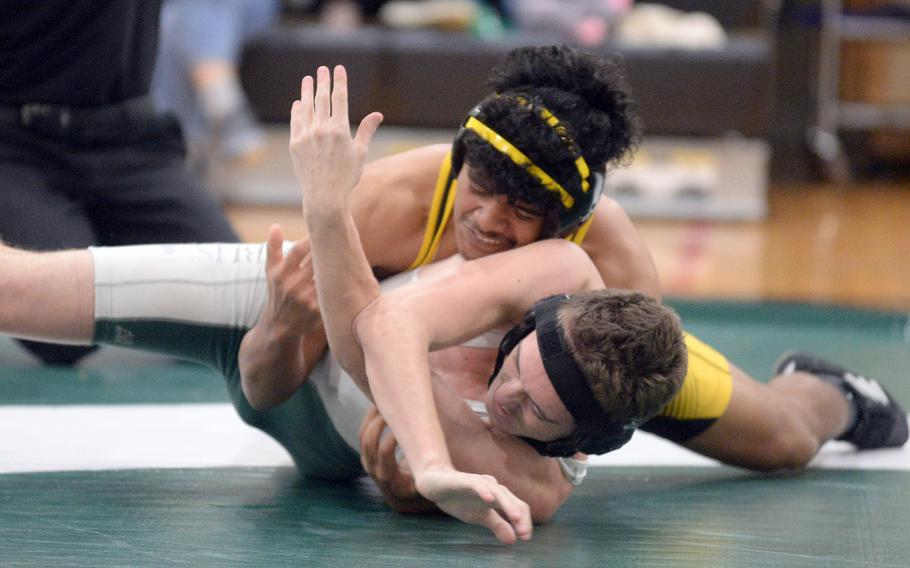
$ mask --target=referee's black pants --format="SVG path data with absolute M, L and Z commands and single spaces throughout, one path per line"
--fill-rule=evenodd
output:
M 237 237 L 218 204 L 186 166 L 184 144 L 179 126 L 174 116 L 158 114 L 145 105 L 133 105 L 124 112 L 74 112 L 63 115 L 55 107 L 26 121 L 17 108 L 3 108 L 0 114 L 0 239 L 11 245 L 32 250 L 49 250 L 146 243 L 181 242 L 237 242 Z M 23 342 L 26 347 L 48 364 L 72 364 L 92 348 Z

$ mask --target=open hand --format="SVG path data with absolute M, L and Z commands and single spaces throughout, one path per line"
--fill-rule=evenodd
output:
M 302 336 L 322 326 L 311 257 L 309 239 L 297 241 L 285 255 L 283 249 L 283 235 L 281 227 L 277 224 L 270 227 L 267 245 L 266 276 L 268 291 L 268 299 L 260 322 L 268 327 L 274 334 Z
M 488 527 L 497 539 L 506 544 L 513 544 L 517 539 L 530 540 L 532 532 L 532 524 L 529 506 L 518 498 L 492 476 L 466 473 L 451 469 L 432 469 L 424 472 L 417 478 L 416 485 L 421 495 L 432 501 L 444 512 L 464 522 Z
M 348 116 L 347 77 L 345 68 L 339 65 L 334 68 L 334 88 L 330 89 L 329 69 L 324 66 L 318 67 L 314 94 L 314 79 L 309 75 L 303 78 L 301 85 L 301 98 L 293 103 L 291 111 L 291 134 L 289 147 L 295 174 L 302 191 L 307 208 L 313 210 L 335 209 L 346 205 L 348 196 L 362 174 L 369 144 L 383 117 L 378 111 L 367 115 L 361 122 L 352 140 Z
M 434 504 L 421 496 L 417 491 L 412 473 L 398 462 L 396 454 L 397 441 L 376 407 L 372 405 L 364 417 L 360 430 L 361 462 L 364 469 L 370 476 L 382 493 L 386 501 L 394 511 L 405 514 L 434 512 L 438 510 Z

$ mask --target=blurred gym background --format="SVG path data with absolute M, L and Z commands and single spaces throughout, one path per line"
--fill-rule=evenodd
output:
M 285 0 L 275 24 L 245 41 L 238 71 L 252 114 L 265 132 L 263 148 L 249 159 L 224 160 L 197 153 L 195 165 L 219 197 L 244 240 L 263 240 L 268 224 L 281 221 L 292 239 L 299 233 L 298 197 L 286 151 L 288 113 L 302 77 L 322 64 L 342 63 L 349 68 L 352 124 L 374 109 L 387 117 L 372 148 L 373 158 L 428 143 L 450 141 L 466 112 L 487 92 L 481 78 L 512 47 L 528 44 L 571 43 L 623 60 L 647 133 L 633 163 L 609 175 L 609 192 L 625 206 L 653 251 L 669 297 L 805 301 L 903 311 L 910 309 L 910 230 L 910 1 L 673 0 L 649 4 L 626 2 L 486 2 L 478 0 L 442 0 L 375 2 Z M 549 4 L 559 5 L 563 18 L 546 17 Z

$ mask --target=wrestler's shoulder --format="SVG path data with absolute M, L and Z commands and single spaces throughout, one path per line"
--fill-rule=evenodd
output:
M 370 162 L 367 169 L 368 174 L 377 178 L 394 182 L 399 190 L 406 189 L 428 193 L 432 193 L 444 158 L 450 147 L 446 144 L 434 144 L 436 145 L 423 146 L 396 153 Z
M 400 215 L 423 217 L 430 205 L 441 165 L 449 146 L 445 145 L 434 145 L 412 149 L 382 158 L 370 163 L 365 171 L 356 191 L 355 206 L 369 211 L 373 214 L 380 213 L 384 215 L 396 213 Z
M 588 232 L 583 242 L 583 247 L 588 250 L 594 249 L 604 253 L 608 251 L 629 253 L 636 253 L 640 251 L 644 244 L 641 238 L 625 210 L 614 200 L 604 195 L 594 213 L 594 219 Z

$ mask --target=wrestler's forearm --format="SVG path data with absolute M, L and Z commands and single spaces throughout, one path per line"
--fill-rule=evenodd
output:
M 356 331 L 362 342 L 370 382 L 377 405 L 391 427 L 410 462 L 414 455 L 426 455 L 449 462 L 449 456 L 433 452 L 433 448 L 444 448 L 446 443 L 439 441 L 439 419 L 430 384 L 427 352 L 430 347 L 457 344 L 494 326 L 517 320 L 536 300 L 551 294 L 602 287 L 602 282 L 586 254 L 579 248 L 567 242 L 547 241 L 524 247 L 520 250 L 459 265 L 445 277 L 423 281 L 385 294 L 360 315 L 356 323 Z
M 94 274 L 91 254 L 86 250 L 76 250 L 46 253 L 33 253 L 0 245 L 0 328 L 0 333 L 21 337 L 65 343 L 88 343 L 92 340 L 94 325 Z
M 596 211 L 593 223 L 584 240 L 582 246 L 593 262 L 607 287 L 640 291 L 658 300 L 661 298 L 661 285 L 656 266 L 648 248 L 625 212 L 616 202 L 608 198 L 603 198 Z
M 420 321 L 414 320 L 408 312 L 398 310 L 379 301 L 363 313 L 358 320 L 356 329 L 363 346 L 367 373 L 377 407 L 395 435 L 399 445 L 405 453 L 416 479 L 425 471 L 436 467 L 451 468 L 452 464 L 436 407 L 427 354 L 428 339 Z
M 575 292 L 603 288 L 603 282 L 586 253 L 574 244 L 563 240 L 547 240 L 530 244 L 514 250 L 462 263 L 435 280 L 417 281 L 414 285 L 384 294 L 380 302 L 389 306 L 392 313 L 408 312 L 426 328 L 431 350 L 459 344 L 488 330 L 506 325 L 515 325 L 536 301 L 554 294 Z
M 292 396 L 309 375 L 325 348 L 325 336 L 322 330 L 314 330 L 303 337 L 295 333 L 283 333 L 279 330 L 258 324 L 244 335 L 238 357 L 238 361 L 241 373 L 241 384 L 243 392 L 251 406 L 259 410 L 264 410 L 282 403 Z
M 363 353 L 353 331 L 354 321 L 361 312 L 380 295 L 379 285 L 365 256 L 355 224 L 346 204 L 311 207 L 304 211 L 311 242 L 311 250 L 320 311 L 322 316 L 328 343 L 334 357 L 367 395 L 371 396 L 365 372 Z
M 401 446 L 409 457 L 418 491 L 428 496 L 438 490 L 438 475 L 454 471 L 435 409 L 429 375 L 426 340 L 418 335 L 395 332 L 403 325 L 413 332 L 419 330 L 419 326 L 409 326 L 394 314 L 371 309 L 380 295 L 380 290 L 364 254 L 354 222 L 346 207 L 334 208 L 329 203 L 307 216 L 319 302 L 332 354 L 347 371 L 367 396 L 373 400 L 397 435 Z M 360 344 L 354 330 L 356 320 L 358 331 L 362 326 L 373 332 Z M 391 346 L 406 357 L 389 356 Z

